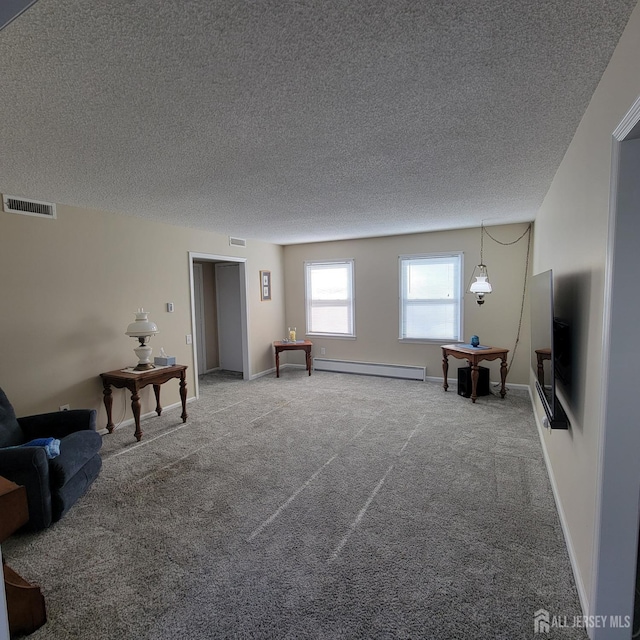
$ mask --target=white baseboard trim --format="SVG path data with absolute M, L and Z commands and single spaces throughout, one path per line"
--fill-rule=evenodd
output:
M 249 380 L 254 380 L 265 376 L 270 374 L 275 373 L 275 367 L 273 367 L 273 368 L 259 372 L 250 376 Z
M 250 376 L 249 380 L 253 380 L 272 374 L 276 373 L 275 367 L 259 372 Z M 306 369 L 306 365 L 302 364 L 285 363 L 280 365 L 280 370 L 291 368 L 295 368 Z
M 114 432 L 122 428 L 134 425 L 136 420 L 132 417 L 124 421 L 114 427 Z M 162 413 L 173 410 L 177 408 L 182 408 L 182 402 L 177 402 L 162 408 Z M 158 417 L 156 412 L 154 410 L 141 415 L 140 420 L 142 421 L 148 418 L 154 417 Z M 109 432 L 105 427 L 96 431 L 101 435 L 107 435 Z M 188 404 L 196 400 L 195 396 L 187 398 L 187 404 Z
M 531 404 L 536 423 L 542 451 L 553 495 L 570 561 L 575 582 L 582 610 L 584 615 L 589 617 L 590 611 L 589 600 L 577 561 L 571 536 L 553 472 L 549 456 L 545 445 L 544 436 L 544 429 L 535 409 L 535 402 L 529 385 L 528 387 Z
M 313 358 L 313 364 L 314 370 L 377 376 L 397 378 L 412 380 L 424 381 L 426 376 L 426 368 L 418 366 L 409 365 L 389 364 L 366 362 L 340 360 L 324 358 Z
M 517 383 L 511 383 L 507 382 L 506 384 L 506 388 L 509 389 L 509 388 L 522 390 L 527 391 L 528 391 L 530 395 L 530 389 L 529 385 Z M 491 381 L 490 384 L 496 386 L 498 386 L 502 383 L 499 381 Z
M 530 392 L 529 385 L 517 383 L 512 383 L 506 382 L 506 389 L 516 389 Z M 441 386 L 444 382 L 443 377 L 431 376 L 427 376 L 424 381 L 439 383 Z M 457 376 L 455 379 L 451 378 L 448 379 L 448 383 L 449 387 L 457 387 Z M 490 381 L 490 387 L 496 387 L 501 385 L 501 381 Z

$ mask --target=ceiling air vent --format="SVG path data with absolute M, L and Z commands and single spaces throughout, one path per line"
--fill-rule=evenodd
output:
M 231 237 L 229 237 L 229 245 L 231 246 L 242 247 L 246 247 L 246 239 Z
M 43 217 L 52 219 L 56 219 L 56 208 L 55 204 L 29 199 L 13 197 L 8 195 L 3 195 L 3 207 L 5 212 Z

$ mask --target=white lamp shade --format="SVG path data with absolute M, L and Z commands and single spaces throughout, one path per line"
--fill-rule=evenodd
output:
M 476 276 L 476 282 L 472 283 L 470 287 L 470 293 L 492 293 L 492 288 L 491 284 L 487 281 L 487 276 Z
M 128 325 L 126 335 L 133 337 L 141 337 L 155 335 L 158 331 L 157 325 L 153 322 L 148 320 L 148 316 L 149 312 L 144 311 L 143 309 L 139 309 L 135 314 L 136 320 Z

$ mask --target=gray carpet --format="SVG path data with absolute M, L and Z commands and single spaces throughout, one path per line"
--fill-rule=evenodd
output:
M 64 519 L 43 533 L 11 537 L 2 547 L 8 562 L 20 573 L 43 586 L 50 621 L 31 638 L 153 639 L 196 638 L 464 638 L 534 638 L 533 613 L 542 608 L 570 620 L 581 613 L 527 393 L 511 390 L 504 401 L 491 394 L 474 404 L 437 384 L 318 372 L 309 377 L 300 369 L 284 369 L 279 380 L 271 376 L 248 382 L 216 374 L 201 378 L 202 399 L 189 405 L 189 421 L 183 426 L 177 409 L 143 422 L 143 443 L 136 444 L 131 426 L 104 437 L 104 469 L 92 488 Z M 555 629 L 546 637 L 587 638 L 582 629 Z

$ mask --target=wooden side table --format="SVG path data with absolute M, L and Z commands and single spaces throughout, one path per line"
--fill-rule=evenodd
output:
M 139 442 L 142 438 L 143 432 L 140 425 L 140 414 L 141 408 L 139 391 L 149 384 L 153 384 L 156 401 L 156 412 L 159 417 L 162 411 L 160 403 L 160 386 L 168 381 L 175 378 L 179 379 L 180 391 L 182 406 L 181 422 L 185 423 L 187 418 L 186 403 L 187 396 L 186 381 L 186 365 L 175 365 L 166 367 L 159 367 L 147 371 L 139 372 L 128 370 L 117 370 L 100 374 L 103 382 L 103 388 L 104 402 L 108 417 L 107 429 L 110 434 L 115 428 L 112 420 L 112 386 L 116 388 L 127 388 L 131 393 L 131 405 L 136 427 L 134 435 Z
M 31 633 L 46 623 L 46 610 L 44 597 L 39 586 L 28 582 L 7 565 L 3 559 L 3 569 L 9 626 L 11 635 Z M 20 486 L 0 476 L 0 512 L 3 516 L 0 520 L 0 544 L 29 520 L 26 490 L 25 486 Z
M 477 398 L 477 385 L 479 374 L 479 362 L 486 360 L 493 361 L 491 360 L 501 359 L 501 386 L 500 395 L 503 400 L 506 394 L 507 356 L 509 350 L 497 347 L 479 348 L 467 347 L 459 345 L 451 344 L 442 346 L 444 383 L 443 387 L 446 392 L 448 388 L 448 356 L 450 355 L 456 358 L 468 360 L 471 367 L 472 390 L 471 399 L 474 404 Z
M 290 342 L 276 341 L 273 344 L 275 351 L 276 375 L 279 379 L 279 357 L 281 351 L 294 350 L 304 350 L 306 355 L 306 366 L 309 377 L 311 374 L 311 350 L 313 343 L 307 339 L 303 341 Z

